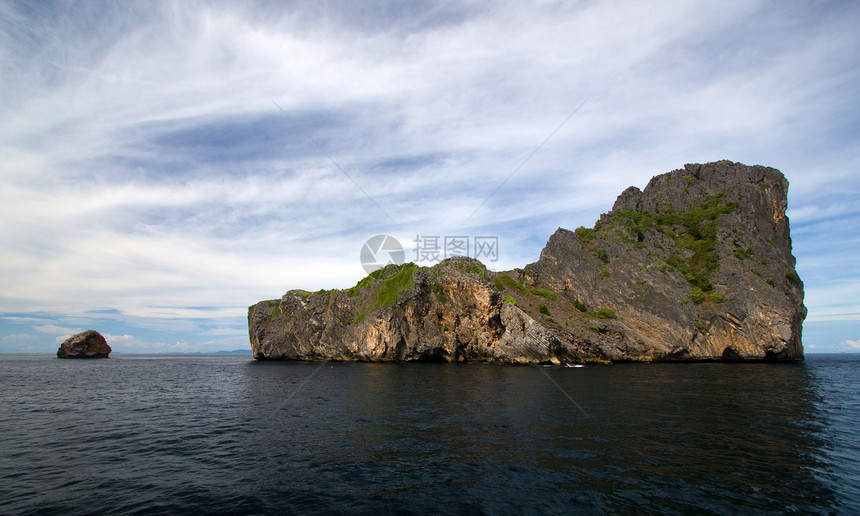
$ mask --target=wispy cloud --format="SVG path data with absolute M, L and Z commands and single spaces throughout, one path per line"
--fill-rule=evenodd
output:
M 0 172 L 0 312 L 23 318 L 32 313 L 85 317 L 166 332 L 241 332 L 247 305 L 294 287 L 317 289 L 352 285 L 363 273 L 357 255 L 370 235 L 387 232 L 408 243 L 418 234 L 494 234 L 501 237 L 499 269 L 534 260 L 554 228 L 590 225 L 623 188 L 687 163 L 724 159 L 777 166 L 791 179 L 791 217 L 797 225 L 795 244 L 812 318 L 857 311 L 841 288 L 814 272 L 820 262 L 841 263 L 844 282 L 853 286 L 860 275 L 852 263 L 860 242 L 844 238 L 855 228 L 859 159 L 856 154 L 860 36 L 853 26 L 860 9 L 853 4 L 810 6 L 746 1 L 720 3 L 601 2 L 596 4 L 431 2 L 388 9 L 382 4 L 237 5 L 184 2 L 125 4 L 4 4 L 0 9 Z M 589 102 L 508 181 L 504 181 L 585 98 Z M 463 221 L 489 198 L 464 227 Z
M 0 352 L 7 353 L 41 353 L 53 351 L 49 345 L 47 346 L 36 337 L 30 334 L 11 334 L 0 337 Z
M 847 340 L 844 342 L 842 344 L 851 350 L 860 351 L 860 339 L 856 340 Z
M 52 335 L 56 335 L 56 342 L 61 343 L 73 335 L 82 331 L 84 331 L 80 328 L 71 328 L 52 325 L 39 325 L 32 328 L 38 332 Z
M 113 351 L 131 353 L 137 352 L 156 353 L 184 353 L 194 351 L 192 347 L 187 342 L 181 341 L 173 343 L 155 342 L 148 342 L 140 340 L 131 335 L 115 335 L 107 334 L 103 336 Z

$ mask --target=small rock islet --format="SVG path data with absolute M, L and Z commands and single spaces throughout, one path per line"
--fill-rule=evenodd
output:
M 90 330 L 76 334 L 70 337 L 63 342 L 58 350 L 57 355 L 58 358 L 108 358 L 112 350 L 107 343 L 105 338 L 98 332 L 94 330 Z

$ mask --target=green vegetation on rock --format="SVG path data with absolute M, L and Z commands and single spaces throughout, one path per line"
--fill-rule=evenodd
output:
M 399 266 L 395 265 L 389 265 L 379 270 L 388 272 L 380 275 L 381 279 L 380 283 L 374 287 L 375 292 L 370 305 L 370 310 L 389 306 L 402 296 L 402 294 L 412 286 L 414 282 L 413 276 L 418 267 L 413 262 Z
M 581 240 L 585 244 L 586 244 L 594 240 L 595 236 L 593 231 L 595 230 L 581 226 L 574 230 L 574 232 Z
M 611 318 L 612 319 L 616 318 L 616 314 L 615 313 L 612 309 L 607 308 L 603 307 L 605 308 L 600 308 L 596 314 L 598 318 L 605 319 Z
M 525 287 L 507 274 L 500 274 L 495 278 L 494 284 L 498 291 L 502 291 L 506 288 L 519 291 L 524 293 L 528 293 Z
M 444 295 L 442 287 L 439 283 L 432 283 L 429 288 L 429 289 L 435 296 L 438 301 L 443 304 L 446 304 L 448 301 L 447 297 Z
M 691 298 L 694 303 L 698 304 L 702 303 L 705 299 L 705 294 L 700 287 L 694 286 L 691 291 Z
M 654 218 L 650 212 L 642 210 L 638 211 L 630 210 L 621 210 L 613 216 L 613 225 L 624 231 L 617 233 L 620 239 L 626 243 L 635 243 L 644 241 L 646 232 L 653 232 L 655 228 Z
M 272 300 L 268 300 L 264 302 L 273 310 L 270 319 L 274 319 L 276 317 L 281 314 L 280 307 L 280 299 L 276 299 Z M 254 306 L 250 306 L 248 311 L 252 310 Z
M 536 288 L 531 288 L 531 292 L 537 295 L 551 300 L 555 300 L 557 298 L 556 294 L 548 290 Z
M 687 231 L 675 237 L 676 244 L 693 252 L 694 256 L 687 261 L 686 265 L 688 269 L 708 275 L 719 267 L 718 258 L 713 251 L 717 241 L 717 219 L 719 215 L 730 213 L 739 207 L 737 203 L 731 203 L 721 202 L 725 195 L 724 191 L 710 196 L 698 207 L 686 212 L 675 211 L 656 216 L 654 220 L 658 230 L 663 231 L 666 226 L 681 226 Z
M 609 264 L 609 259 L 608 252 L 604 249 L 598 249 L 594 252 L 600 260 L 605 264 Z
M 723 203 L 724 191 L 707 197 L 703 203 L 697 207 L 685 212 L 675 211 L 653 217 L 657 230 L 673 238 L 678 247 L 692 251 L 692 255 L 684 258 L 677 250 L 671 253 L 666 262 L 684 275 L 693 290 L 692 299 L 698 304 L 706 299 L 703 293 L 714 290 L 709 278 L 719 267 L 719 259 L 714 250 L 718 240 L 717 229 L 717 219 L 719 215 L 733 212 L 738 207 L 737 203 Z M 667 231 L 667 226 L 684 228 L 684 232 Z
M 755 251 L 751 248 L 737 248 L 732 252 L 736 257 L 740 259 L 744 259 L 751 258 Z
M 709 294 L 709 299 L 715 303 L 722 303 L 726 301 L 726 300 L 725 296 L 713 292 Z
M 346 292 L 348 297 L 355 297 L 361 294 L 370 300 L 367 306 L 369 310 L 390 306 L 407 290 L 413 285 L 414 281 L 413 275 L 419 267 L 412 262 L 401 265 L 390 264 L 369 274 Z M 369 293 L 362 292 L 367 286 L 371 289 Z M 355 322 L 359 322 L 358 317 Z
M 693 291 L 691 298 L 698 304 L 709 298 L 706 293 L 714 290 L 709 278 L 719 267 L 719 259 L 714 249 L 718 240 L 717 229 L 717 218 L 722 214 L 732 213 L 738 207 L 737 203 L 724 201 L 725 192 L 719 192 L 708 196 L 699 206 L 686 211 L 672 211 L 668 205 L 663 206 L 663 212 L 655 215 L 645 210 L 622 210 L 614 214 L 611 223 L 617 235 L 622 242 L 640 247 L 644 247 L 641 243 L 649 233 L 659 232 L 673 240 L 677 249 L 672 251 L 666 260 L 666 265 L 670 266 L 682 273 Z M 752 248 L 738 248 L 733 253 L 739 258 L 749 258 L 754 252 Z M 609 273 L 604 270 L 599 271 L 600 276 L 605 278 Z M 665 265 L 659 264 L 657 269 L 665 272 Z M 680 248 L 693 253 L 681 253 Z

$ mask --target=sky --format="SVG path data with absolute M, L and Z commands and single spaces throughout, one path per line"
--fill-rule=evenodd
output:
M 803 339 L 807 352 L 860 352 L 860 87 L 860 2 L 817 1 L 632 1 L 506 2 L 437 1 L 333 2 L 0 2 L 0 352 L 54 352 L 66 337 L 88 328 L 102 332 L 116 353 L 189 352 L 248 349 L 246 309 L 260 300 L 279 298 L 290 288 L 313 290 L 350 287 L 366 274 L 359 253 L 374 235 L 391 235 L 402 244 L 407 261 L 418 258 L 416 246 L 463 237 L 474 247 L 476 237 L 494 238 L 497 253 L 483 257 L 489 268 L 502 271 L 534 262 L 555 228 L 590 227 L 628 185 L 644 187 L 652 176 L 695 163 L 725 160 L 776 167 L 790 180 L 788 211 L 798 272 L 805 284 L 808 314 Z

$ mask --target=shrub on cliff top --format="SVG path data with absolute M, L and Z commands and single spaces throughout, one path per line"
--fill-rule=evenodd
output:
M 593 229 L 588 228 L 581 226 L 574 230 L 574 233 L 581 239 L 583 243 L 587 243 L 595 239 L 595 237 Z

